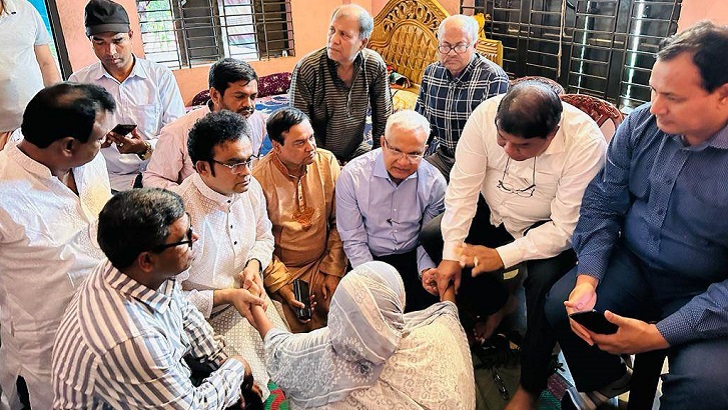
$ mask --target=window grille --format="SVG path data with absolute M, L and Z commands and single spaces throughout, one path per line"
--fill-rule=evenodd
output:
M 222 57 L 231 57 L 246 60 L 263 60 L 294 55 L 294 47 L 290 4 L 290 0 L 137 0 L 137 8 L 140 21 L 142 41 L 146 58 L 164 64 L 173 69 L 212 63 Z
M 511 77 L 535 75 L 555 79 L 570 93 L 588 94 L 611 101 L 627 111 L 650 99 L 648 82 L 660 40 L 676 32 L 682 0 L 461 0 L 461 10 L 464 14 L 487 13 L 492 17 L 484 28 L 487 37 L 501 40 L 504 45 L 504 68 Z

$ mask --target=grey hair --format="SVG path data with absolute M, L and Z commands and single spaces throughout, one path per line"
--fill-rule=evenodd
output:
M 401 110 L 391 115 L 386 122 L 385 136 L 387 136 L 391 133 L 391 129 L 395 126 L 406 131 L 414 132 L 421 130 L 426 134 L 425 143 L 430 133 L 430 123 L 425 117 L 416 111 L 412 110 Z
M 373 19 L 367 10 L 360 6 L 355 4 L 346 4 L 338 7 L 333 11 L 330 22 L 332 22 L 340 16 L 350 15 L 348 14 L 354 11 L 359 21 L 359 38 L 362 40 L 370 38 L 373 30 L 374 24 Z
M 478 39 L 478 31 L 479 27 L 477 22 L 472 16 L 468 16 L 460 14 L 456 14 L 448 17 L 443 20 L 439 26 L 437 34 L 437 38 L 441 39 L 444 34 L 446 24 L 451 23 L 457 23 L 458 26 L 462 27 L 470 38 L 471 43 Z

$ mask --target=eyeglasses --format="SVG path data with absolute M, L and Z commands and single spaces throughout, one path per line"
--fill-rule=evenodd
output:
M 508 193 L 515 194 L 522 197 L 532 197 L 535 191 L 536 184 L 535 183 L 535 175 L 536 157 L 534 157 L 532 176 L 532 183 L 528 187 L 520 189 L 516 189 L 511 183 L 505 182 L 511 158 L 509 157 L 506 164 L 502 178 L 498 182 L 497 188 L 503 191 Z
M 406 156 L 409 162 L 414 163 L 419 161 L 424 157 L 424 152 L 428 149 L 426 144 L 422 153 L 405 153 L 398 149 L 393 147 L 388 143 L 386 139 L 384 139 L 384 145 L 392 154 L 395 159 L 398 160 L 404 156 Z
M 209 160 L 212 162 L 226 167 L 233 173 L 239 174 L 243 172 L 245 168 L 251 169 L 252 163 L 258 158 L 255 156 L 251 156 L 247 161 L 241 162 L 233 164 L 229 164 L 218 161 L 214 159 Z
M 152 249 L 152 252 L 159 253 L 169 248 L 172 248 L 181 245 L 187 244 L 191 249 L 193 245 L 193 230 L 191 225 L 187 231 L 186 236 L 186 240 L 181 241 L 168 244 L 165 244 L 157 246 Z
M 472 44 L 466 44 L 460 43 L 452 45 L 440 43 L 437 48 L 440 53 L 444 54 L 448 54 L 452 50 L 454 50 L 456 54 L 461 54 L 466 52 L 471 45 Z

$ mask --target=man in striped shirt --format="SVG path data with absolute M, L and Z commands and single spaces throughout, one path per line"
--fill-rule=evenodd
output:
M 332 15 L 327 38 L 327 46 L 304 56 L 293 70 L 290 91 L 291 106 L 302 110 L 311 120 L 318 146 L 331 151 L 342 164 L 368 151 L 372 148 L 364 139 L 367 111 L 371 107 L 373 148 L 379 148 L 379 138 L 383 136 L 387 119 L 392 112 L 392 105 L 386 64 L 376 51 L 366 48 L 373 28 L 373 20 L 367 11 L 360 6 L 351 4 L 338 7 Z
M 225 409 L 239 402 L 244 375 L 250 372 L 248 364 L 241 356 L 230 356 L 224 351 L 225 343 L 216 337 L 200 312 L 183 297 L 176 276 L 189 267 L 193 258 L 192 247 L 197 238 L 193 232 L 181 198 L 176 194 L 160 189 L 146 188 L 122 192 L 111 199 L 99 214 L 98 243 L 109 260 L 103 262 L 90 274 L 73 299 L 62 321 L 55 340 L 52 364 L 52 378 L 54 393 L 53 409 L 163 408 L 170 409 Z M 196 387 L 190 379 L 191 371 L 186 359 L 218 369 Z
M 466 122 L 475 108 L 483 101 L 489 98 L 506 92 L 509 86 L 508 77 L 501 67 L 477 53 L 478 24 L 471 16 L 453 15 L 443 20 L 438 29 L 438 61 L 429 65 L 425 70 L 415 109 L 427 118 L 431 125 L 431 137 L 436 139 L 438 149 L 425 159 L 437 168 L 449 182 L 449 175 L 455 160 L 454 156 L 456 147 Z

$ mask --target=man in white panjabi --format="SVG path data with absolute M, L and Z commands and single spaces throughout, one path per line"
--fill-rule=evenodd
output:
M 247 135 L 249 128 L 241 116 L 228 111 L 212 113 L 198 121 L 189 132 L 188 151 L 197 172 L 185 180 L 178 189 L 198 235 L 197 252 L 183 285 L 189 299 L 208 319 L 215 332 L 225 337 L 226 342 L 246 359 L 251 366 L 256 384 L 262 391 L 264 400 L 269 394 L 267 387 L 269 378 L 265 366 L 265 358 L 262 341 L 256 331 L 242 316 L 250 317 L 249 303 L 253 301 L 267 305 L 267 315 L 277 328 L 288 329 L 264 290 L 261 272 L 270 262 L 273 254 L 274 241 L 261 187 L 251 174 L 250 163 L 253 159 L 251 142 Z

